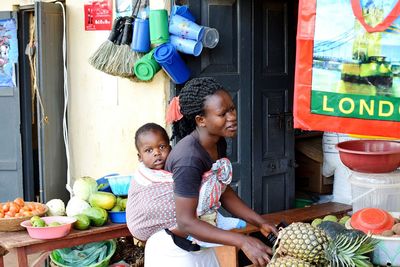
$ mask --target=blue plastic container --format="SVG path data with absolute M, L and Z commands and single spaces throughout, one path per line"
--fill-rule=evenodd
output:
M 120 175 L 117 173 L 113 173 L 104 176 L 96 180 L 96 181 L 98 185 L 98 191 L 108 192 L 112 192 L 108 181 L 109 180 L 104 177 L 111 176 Z M 99 189 L 99 187 L 101 184 L 102 186 Z
M 202 52 L 203 46 L 202 42 L 188 39 L 185 39 L 178 36 L 172 35 L 170 37 L 170 41 L 173 46 L 180 52 L 187 54 L 190 54 L 195 56 L 199 56 Z
M 179 36 L 186 39 L 190 39 L 198 41 L 201 41 L 203 37 L 204 33 L 204 26 L 199 25 L 194 22 L 187 19 L 179 15 L 174 15 L 170 17 L 169 26 L 169 31 L 171 34 Z
M 119 196 L 123 196 L 128 195 L 129 188 L 131 179 L 132 179 L 132 176 L 128 175 L 116 175 L 114 176 L 110 176 L 104 177 L 109 180 L 108 181 L 110 185 L 112 193 L 115 195 Z
M 186 5 L 181 6 L 177 5 L 173 5 L 172 9 L 171 10 L 171 16 L 175 15 L 179 15 L 191 21 L 195 22 L 195 18 L 191 12 L 190 11 L 188 6 Z
M 114 212 L 112 211 L 108 211 L 109 217 L 111 221 L 111 222 L 116 223 L 126 223 L 126 212 L 124 211 L 118 211 Z
M 155 60 L 160 64 L 166 73 L 167 73 L 174 83 L 179 84 L 185 83 L 190 77 L 190 70 L 178 53 L 175 48 L 171 43 L 166 43 L 159 46 L 155 49 L 154 56 Z
M 136 18 L 133 23 L 133 32 L 131 45 L 131 49 L 134 51 L 138 52 L 145 53 L 149 52 L 151 48 L 150 45 L 150 34 L 149 23 L 149 19 Z

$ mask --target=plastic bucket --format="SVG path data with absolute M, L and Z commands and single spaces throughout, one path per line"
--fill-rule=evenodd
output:
M 144 53 L 146 53 L 151 50 L 150 45 L 150 38 L 149 21 L 148 19 L 136 18 L 133 23 L 133 32 L 131 45 L 131 49 L 134 51 Z
M 169 41 L 168 19 L 168 15 L 167 10 L 163 9 L 159 10 L 150 10 L 149 17 L 150 36 L 150 40 L 152 44 L 160 44 L 165 43 Z
M 169 76 L 176 84 L 181 84 L 187 81 L 190 77 L 190 70 L 182 59 L 179 55 L 174 46 L 170 43 L 165 43 L 155 48 L 154 57 L 157 62 L 161 65 L 164 70 Z
M 154 50 L 151 51 L 135 62 L 134 66 L 134 72 L 136 76 L 139 80 L 146 81 L 151 80 L 154 76 L 161 68 L 160 66 L 154 58 Z
M 400 210 L 400 172 L 396 170 L 396 172 L 380 174 L 372 174 L 353 172 L 348 179 L 351 185 L 353 213 L 361 209 L 369 207 L 372 208 L 378 208 L 390 211 L 396 210 L 394 211 Z
M 195 56 L 199 56 L 201 54 L 203 47 L 202 43 L 194 40 L 186 39 L 173 35 L 170 36 L 170 41 L 171 43 L 175 48 L 178 51 L 186 54 L 190 54 Z
M 195 22 L 195 18 L 191 12 L 190 11 L 188 6 L 186 5 L 181 6 L 177 5 L 174 5 L 171 10 L 171 16 L 178 15 L 179 15 L 191 21 Z
M 201 26 L 192 21 L 189 20 L 179 15 L 174 15 L 170 17 L 169 31 L 170 33 L 186 39 L 190 39 L 194 40 L 199 41 L 203 38 L 204 30 L 204 26 Z

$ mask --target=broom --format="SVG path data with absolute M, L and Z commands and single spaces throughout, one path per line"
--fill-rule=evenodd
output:
M 110 64 L 107 68 L 107 70 L 110 74 L 124 77 L 133 77 L 134 75 L 132 69 L 138 57 L 136 53 L 131 50 L 130 45 L 132 37 L 132 23 L 133 17 L 126 17 L 123 31 L 121 43 L 111 60 Z
M 117 47 L 115 44 L 115 42 L 117 39 L 123 26 L 124 26 L 124 19 L 123 17 L 119 17 L 114 20 L 114 22 L 110 34 L 107 40 L 103 42 L 100 46 L 93 54 L 88 60 L 89 64 L 90 64 L 95 68 L 101 71 L 105 71 L 106 67 L 109 62 L 110 58 L 114 54 Z

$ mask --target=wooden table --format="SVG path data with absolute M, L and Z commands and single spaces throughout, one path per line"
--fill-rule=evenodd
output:
M 264 215 L 262 216 L 270 222 L 276 225 L 282 221 L 289 223 L 296 222 L 309 222 L 316 218 L 321 218 L 327 215 L 339 215 L 339 216 L 347 214 L 348 212 L 352 210 L 352 206 L 344 204 L 332 202 L 327 203 L 319 204 L 303 208 L 298 208 L 281 211 Z M 220 263 L 221 267 L 238 267 L 238 248 L 231 246 L 222 246 L 216 248 L 217 257 Z M 247 228 L 234 230 L 236 232 L 247 234 L 253 233 L 258 231 L 258 228 L 252 225 L 245 227 Z
M 45 259 L 51 250 L 74 246 L 91 242 L 95 242 L 120 237 L 131 236 L 126 224 L 109 224 L 101 227 L 93 227 L 88 230 L 82 231 L 73 230 L 68 236 L 59 239 L 43 240 L 31 239 L 26 231 L 12 232 L 0 232 L 0 267 L 4 267 L 3 256 L 9 251 L 16 250 L 18 261 L 18 266 L 24 267 L 28 266 L 28 262 L 27 255 L 39 252 L 43 252 L 42 256 L 32 265 L 37 265 L 38 262 Z M 314 219 L 323 217 L 328 214 L 339 215 L 343 215 L 352 210 L 351 206 L 343 204 L 330 202 L 311 206 L 310 207 L 293 209 L 263 215 L 266 219 L 275 224 L 277 224 L 283 220 L 289 223 L 300 221 L 306 222 Z M 216 249 L 218 259 L 220 262 L 221 267 L 238 267 L 238 262 L 237 256 L 238 254 L 238 248 L 230 246 L 221 246 Z M 246 234 L 257 232 L 258 228 L 249 224 L 246 228 L 234 231 L 240 232 Z
M 29 266 L 28 263 L 27 255 L 38 252 L 42 252 L 42 256 L 32 265 L 37 265 L 39 261 L 41 261 L 48 257 L 50 251 L 56 249 L 69 247 L 92 242 L 96 242 L 104 240 L 127 236 L 131 235 L 126 225 L 127 224 L 111 224 L 113 223 L 100 227 L 92 227 L 88 230 L 80 231 L 76 230 L 72 230 L 68 236 L 59 239 L 41 240 L 30 238 L 26 231 L 10 232 L 0 232 L 0 267 L 4 267 L 3 256 L 7 254 L 8 251 L 15 250 L 18 258 L 18 266 L 23 267 Z

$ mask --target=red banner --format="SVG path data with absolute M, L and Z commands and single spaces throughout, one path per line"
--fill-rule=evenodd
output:
M 306 130 L 314 130 L 373 136 L 383 136 L 400 138 L 400 1 L 374 0 L 369 1 L 351 0 L 300 0 L 297 36 L 297 47 L 294 102 L 294 127 Z

